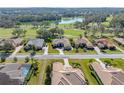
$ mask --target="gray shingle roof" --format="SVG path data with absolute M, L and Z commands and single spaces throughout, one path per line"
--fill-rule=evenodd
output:
M 28 45 L 32 45 L 30 46 L 34 45 L 36 47 L 41 47 L 42 48 L 44 44 L 44 39 L 30 39 L 27 44 Z
M 29 64 L 25 64 L 11 63 L 7 63 L 5 64 L 0 64 L 0 85 L 18 85 L 23 84 L 24 81 L 27 74 L 23 74 L 25 73 L 23 72 L 26 67 L 29 67 L 28 71 L 29 70 L 31 65 Z

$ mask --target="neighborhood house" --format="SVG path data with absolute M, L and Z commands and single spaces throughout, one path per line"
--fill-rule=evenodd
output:
M 54 63 L 53 64 L 52 79 L 52 85 L 86 85 L 87 84 L 85 80 L 84 74 L 83 73 L 80 69 L 76 68 L 68 67 L 65 68 L 63 64 L 59 62 L 56 62 Z
M 24 82 L 29 70 L 31 66 L 30 64 L 25 64 L 11 63 L 8 63 L 4 64 L 0 64 L 0 85 L 22 85 Z
M 106 39 L 102 38 L 104 39 L 100 39 L 96 40 L 96 42 L 97 46 L 101 49 L 106 49 L 115 50 L 116 48 L 111 42 Z
M 68 39 L 66 38 L 63 38 L 59 39 L 54 39 L 52 42 L 52 47 L 55 48 L 63 48 L 65 50 L 71 50 L 72 48 L 70 43 Z
M 86 48 L 89 50 L 93 50 L 94 49 L 92 44 L 84 37 L 80 38 L 80 37 L 74 40 L 75 44 L 75 47 Z
M 102 67 L 100 63 L 96 62 L 92 62 L 91 64 L 90 62 L 90 67 L 96 74 L 99 78 L 99 80 L 100 80 L 102 84 L 107 85 L 124 85 L 124 71 L 123 71 L 120 69 L 109 66 L 107 66 L 104 68 Z
M 34 46 L 36 50 L 42 50 L 45 45 L 44 39 L 30 39 L 27 44 L 26 43 L 25 49 L 29 50 L 33 48 Z
M 113 38 L 118 44 L 122 44 L 120 45 L 124 46 L 124 38 L 115 37 Z
M 7 47 L 6 46 L 7 50 L 11 50 L 16 48 L 17 47 L 22 44 L 22 39 L 20 38 L 15 38 L 11 39 L 1 39 L 0 42 L 0 49 L 3 49 L 5 45 L 9 47 Z

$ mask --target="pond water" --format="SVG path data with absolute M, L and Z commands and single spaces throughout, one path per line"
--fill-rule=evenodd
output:
M 84 18 L 79 17 L 75 17 L 73 18 L 62 18 L 60 22 L 58 23 L 61 24 L 68 24 L 77 22 L 81 22 L 84 21 Z

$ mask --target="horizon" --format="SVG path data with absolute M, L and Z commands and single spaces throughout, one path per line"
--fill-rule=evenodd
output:
M 106 8 L 111 8 L 109 9 L 114 8 L 118 8 L 116 9 L 120 8 L 124 8 L 124 7 L 0 7 L 0 9 L 5 8 L 14 8 L 12 9 L 17 8 L 55 8 L 53 9 L 58 8 L 73 8 L 71 9 L 77 8 L 82 9 L 80 8 L 84 9 L 82 8 L 86 9 L 87 8 L 91 9 L 94 8 L 92 9 L 99 8 L 99 9 Z
M 124 1 L 122 0 L 18 0 L 20 1 L 14 0 L 0 0 L 0 7 L 6 7 L 4 8 L 9 7 L 20 7 L 18 8 L 25 7 L 64 7 L 68 8 L 71 7 L 69 8 L 74 7 L 92 7 L 90 8 L 95 7 L 115 7 L 119 8 L 120 7 L 124 7 Z

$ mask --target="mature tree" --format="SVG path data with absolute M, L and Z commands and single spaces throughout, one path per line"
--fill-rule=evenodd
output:
M 5 57 L 1 57 L 1 63 L 5 62 L 6 60 L 6 58 Z
M 25 58 L 25 63 L 29 62 L 30 60 L 30 58 L 28 57 Z
M 24 37 L 27 31 L 21 28 L 15 28 L 12 33 L 13 36 L 16 37 Z
M 49 30 L 52 34 L 52 37 L 59 37 L 57 36 L 61 37 L 64 33 L 64 30 L 59 28 L 60 27 L 54 27 L 56 28 L 52 28 Z
M 62 36 L 64 33 L 63 29 L 61 29 L 57 27 L 53 28 L 48 30 L 47 28 L 41 28 L 41 29 L 37 31 L 38 37 L 41 38 L 45 39 L 45 41 L 50 42 L 48 41 L 52 41 L 50 40 L 57 37 L 62 37 Z
M 38 76 L 37 75 L 38 71 L 37 73 L 38 69 L 38 64 L 37 60 L 34 60 L 33 64 L 32 62 L 33 74 L 34 76 Z
M 51 83 L 51 66 L 49 64 L 46 69 L 46 76 L 45 83 L 46 85 L 50 85 Z
M 48 30 L 45 28 L 41 28 L 41 29 L 37 31 L 37 32 L 39 38 L 43 38 L 46 42 L 49 42 L 50 41 L 52 37 L 52 33 Z
M 14 64 L 15 63 L 18 61 L 17 57 L 14 57 L 13 60 Z
M 10 52 L 8 51 L 14 49 L 13 45 L 8 41 L 6 41 L 8 40 L 4 41 L 4 44 L 2 48 L 5 52 Z

